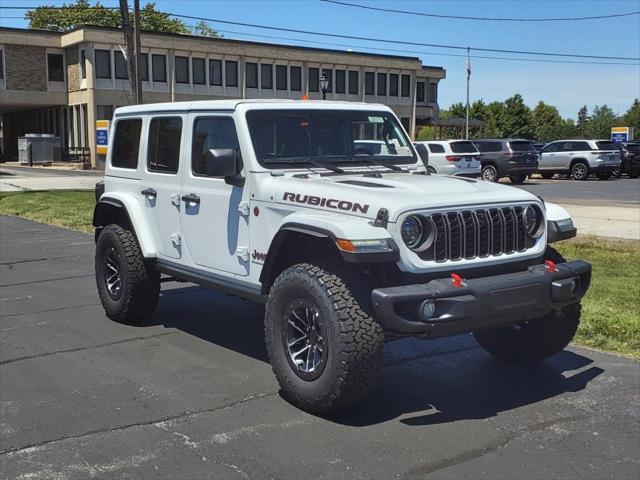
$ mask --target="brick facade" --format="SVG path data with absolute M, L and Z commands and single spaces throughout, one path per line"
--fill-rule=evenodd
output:
M 5 46 L 6 89 L 36 91 L 47 91 L 47 83 L 46 48 L 42 47 L 10 44 Z
M 73 46 L 65 49 L 65 55 L 67 66 L 67 82 L 68 92 L 80 91 L 81 79 L 81 67 L 79 61 L 79 51 L 77 46 Z

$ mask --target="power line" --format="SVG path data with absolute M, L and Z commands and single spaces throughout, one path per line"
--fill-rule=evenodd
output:
M 592 55 L 560 53 L 556 52 L 544 52 L 502 49 L 498 49 L 453 45 L 435 44 L 387 39 L 330 33 L 326 33 L 306 30 L 278 27 L 219 19 L 187 15 L 177 14 L 166 12 L 157 12 L 179 18 L 193 20 L 201 20 L 209 22 L 286 32 L 325 37 L 329 37 L 373 42 L 425 47 L 447 49 L 461 50 L 465 51 L 469 48 L 475 51 L 512 54 L 546 56 L 569 58 L 578 58 L 608 60 L 620 60 L 639 61 L 640 57 L 624 57 Z M 44 9 L 75 9 L 96 8 L 94 7 L 49 7 L 45 6 Z M 10 7 L 0 6 L 0 9 L 34 9 L 39 7 Z M 102 8 L 111 8 L 109 7 L 99 7 Z
M 226 30 L 216 29 L 217 32 L 250 37 L 272 39 L 290 41 L 294 41 L 317 45 L 370 50 L 399 53 L 407 53 L 451 57 L 459 57 L 466 58 L 467 54 L 442 53 L 427 51 L 423 51 L 377 47 L 370 47 L 364 46 L 315 41 L 292 37 L 285 37 Z M 475 55 L 471 55 L 471 58 L 481 59 L 546 63 L 601 65 L 615 65 L 632 66 L 636 67 L 640 65 L 636 63 L 610 62 L 584 61 L 519 58 Z M 186 25 L 190 28 L 196 28 L 196 25 Z
M 606 19 L 624 17 L 636 15 L 640 15 L 640 11 L 636 11 L 614 14 L 596 16 L 576 17 L 535 18 L 482 17 L 462 16 L 428 13 L 391 9 L 350 3 L 336 0 L 318 0 L 322 2 L 351 7 L 374 11 L 402 14 L 426 17 L 463 20 L 486 21 L 521 22 L 549 22 L 572 21 L 594 20 L 599 19 Z

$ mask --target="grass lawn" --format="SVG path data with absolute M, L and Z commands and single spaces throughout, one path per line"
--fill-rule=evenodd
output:
M 92 221 L 93 210 L 95 203 L 94 191 L 61 190 L 59 191 L 6 192 L 0 192 L 0 214 L 5 214 L 86 232 L 93 232 Z
M 574 342 L 583 345 L 613 351 L 640 358 L 640 242 L 602 240 L 588 237 L 580 237 L 553 245 L 568 259 L 582 259 L 593 264 L 593 274 L 591 288 L 583 301 L 582 322 Z M 45 191 L 41 192 L 10 192 L 0 193 L 0 213 L 16 216 L 86 232 L 92 232 L 92 214 L 95 201 L 93 191 Z

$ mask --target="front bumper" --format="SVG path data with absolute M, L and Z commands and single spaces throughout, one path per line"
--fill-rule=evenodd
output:
M 372 291 L 372 301 L 377 319 L 388 332 L 401 335 L 415 335 L 438 337 L 461 334 L 513 324 L 542 317 L 553 310 L 578 301 L 583 297 L 590 285 L 591 265 L 579 260 L 556 265 L 555 271 L 550 271 L 546 265 L 536 265 L 525 271 L 467 280 L 460 286 L 455 286 L 450 278 L 433 280 L 427 283 L 376 289 Z M 435 314 L 427 320 L 419 320 L 418 307 L 425 300 L 434 300 L 436 308 Z

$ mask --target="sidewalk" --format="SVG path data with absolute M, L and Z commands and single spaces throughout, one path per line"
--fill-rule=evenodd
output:
M 577 229 L 579 235 L 592 235 L 604 237 L 617 238 L 635 240 L 640 240 L 640 206 L 633 207 L 625 206 L 602 206 L 566 204 L 559 204 L 569 212 Z

